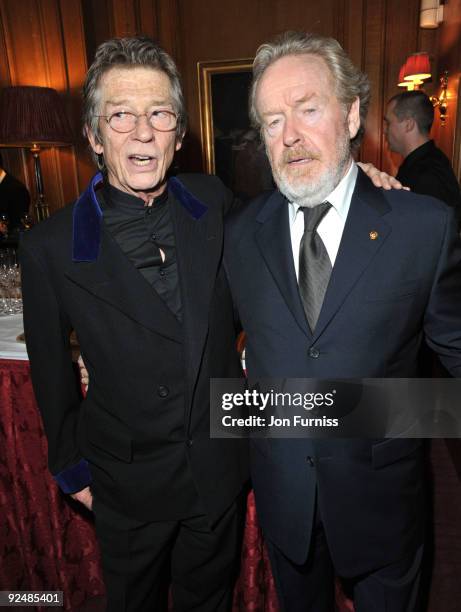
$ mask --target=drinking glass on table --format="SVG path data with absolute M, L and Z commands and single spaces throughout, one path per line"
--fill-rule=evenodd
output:
M 0 315 L 16 314 L 22 312 L 22 298 L 19 266 L 17 262 L 16 251 L 13 249 L 0 249 Z

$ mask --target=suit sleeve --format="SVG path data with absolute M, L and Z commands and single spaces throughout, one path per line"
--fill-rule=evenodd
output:
M 87 462 L 80 454 L 77 441 L 77 433 L 80 399 L 72 362 L 69 337 L 71 330 L 70 322 L 60 307 L 48 274 L 37 250 L 30 249 L 22 243 L 20 251 L 24 316 L 24 326 L 27 349 L 30 361 L 32 381 L 37 402 L 42 418 L 48 441 L 48 455 L 49 469 L 62 490 L 66 493 L 73 493 L 86 487 L 92 481 Z
M 424 319 L 424 328 L 427 344 L 439 357 L 442 363 L 453 376 L 461 378 L 461 244 L 456 225 L 454 210 L 447 207 L 445 211 L 445 227 L 434 279 Z

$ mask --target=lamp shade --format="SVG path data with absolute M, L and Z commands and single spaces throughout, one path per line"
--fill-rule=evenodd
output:
M 72 134 L 62 102 L 56 90 L 44 87 L 28 86 L 17 86 L 0 89 L 0 146 L 11 147 L 29 147 L 33 145 L 58 146 L 65 146 L 73 141 Z
M 409 56 L 405 64 L 405 72 L 404 79 L 407 80 L 414 81 L 427 79 L 431 77 L 429 56 L 427 52 L 423 52 L 419 53 L 415 53 Z
M 401 87 L 405 87 L 408 85 L 407 84 L 404 79 L 405 73 L 406 64 L 403 64 L 400 69 L 398 79 L 398 86 Z

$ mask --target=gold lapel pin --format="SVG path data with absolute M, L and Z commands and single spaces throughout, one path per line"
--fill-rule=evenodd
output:
M 378 237 L 378 232 L 376 231 L 371 231 L 369 234 L 370 239 L 372 240 L 376 240 Z

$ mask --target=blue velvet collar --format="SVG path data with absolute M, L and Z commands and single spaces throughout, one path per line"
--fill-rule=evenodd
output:
M 77 262 L 90 261 L 95 261 L 99 253 L 102 218 L 102 211 L 95 194 L 95 188 L 103 179 L 102 174 L 98 173 L 92 179 L 88 187 L 81 195 L 74 206 L 73 215 L 73 261 Z
M 94 176 L 86 190 L 82 194 L 74 205 L 73 216 L 73 262 L 88 262 L 95 261 L 98 257 L 101 240 L 102 212 L 94 190 L 103 179 L 102 173 L 98 173 Z M 179 179 L 171 177 L 168 182 L 168 187 L 176 198 L 196 221 L 204 215 L 208 208 L 186 189 Z

